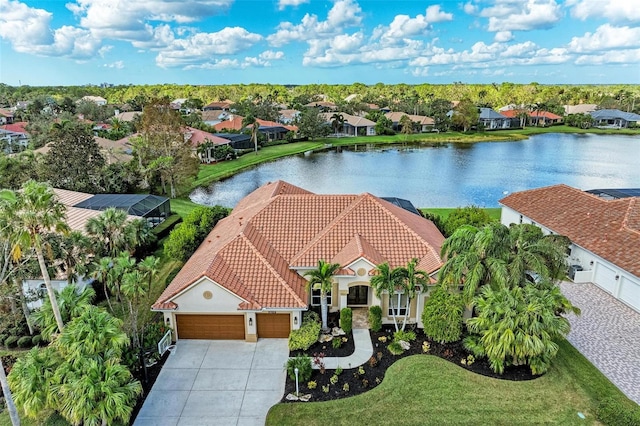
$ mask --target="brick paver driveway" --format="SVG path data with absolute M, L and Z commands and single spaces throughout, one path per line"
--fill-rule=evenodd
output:
M 623 392 L 631 399 L 640 404 L 640 314 L 593 284 L 587 283 L 580 283 L 562 282 L 561 288 L 565 296 L 569 298 L 574 305 L 580 308 L 582 312 L 581 316 L 570 315 L 571 331 L 567 339 Z

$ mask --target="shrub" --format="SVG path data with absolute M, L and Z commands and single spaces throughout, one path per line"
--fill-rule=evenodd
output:
M 17 346 L 20 348 L 27 348 L 32 346 L 32 336 L 21 336 L 17 341 Z
M 352 309 L 347 307 L 340 310 L 340 326 L 344 332 L 348 334 L 352 331 Z
M 335 349 L 337 349 L 341 347 L 342 345 L 342 339 L 338 338 L 334 338 L 333 340 L 332 338 L 332 347 Z
M 330 380 L 329 380 L 332 385 L 338 384 L 337 383 L 339 379 L 339 377 L 338 376 L 334 374 L 335 375 L 331 376 Z
M 339 366 L 338 366 L 335 371 L 335 375 L 339 376 L 343 371 L 343 369 Z
M 308 311 L 303 314 L 303 324 L 307 322 L 320 322 L 320 317 L 318 313 L 314 311 Z
M 169 258 L 185 261 L 192 255 L 199 244 L 196 239 L 197 233 L 198 231 L 196 226 L 192 224 L 183 222 L 172 230 L 164 244 L 164 251 Z
M 289 337 L 289 350 L 306 350 L 317 341 L 321 327 L 320 323 L 313 321 L 305 321 L 298 330 L 292 330 Z
M 447 237 L 452 235 L 456 229 L 463 225 L 471 225 L 479 228 L 491 222 L 492 220 L 488 213 L 483 209 L 477 206 L 472 205 L 465 207 L 458 207 L 455 211 L 451 212 L 444 222 L 444 235 Z
M 402 347 L 398 341 L 394 341 L 388 345 L 388 349 L 391 354 L 396 355 L 401 355 L 404 351 Z
M 630 426 L 640 424 L 640 407 L 629 404 L 624 404 L 618 399 L 613 397 L 609 397 L 600 402 L 596 411 L 596 416 L 604 425 L 619 426 Z
M 451 293 L 443 286 L 439 284 L 432 292 L 430 296 L 425 303 L 422 315 L 422 319 L 424 327 L 424 333 L 432 339 L 441 343 L 457 341 L 461 339 L 463 316 L 463 304 L 460 294 L 455 293 Z
M 330 389 L 329 385 L 325 385 L 327 386 L 322 386 L 322 392 L 324 393 L 328 393 L 329 391 L 329 387 Z
M 348 383 L 345 383 L 343 386 L 343 391 L 348 392 L 349 392 L 350 388 Z
M 42 336 L 39 334 L 32 336 L 32 345 L 35 346 L 40 346 L 42 342 Z
M 287 373 L 291 380 L 295 380 L 295 368 L 298 368 L 298 377 L 299 381 L 304 382 L 308 381 L 311 377 L 312 373 L 311 357 L 303 355 L 298 355 L 298 356 L 291 358 L 287 361 L 286 367 Z
M 394 333 L 394 341 L 398 341 L 402 340 L 408 342 L 414 341 L 416 339 L 416 335 L 415 332 L 411 331 L 407 331 L 399 330 Z
M 368 318 L 371 331 L 377 332 L 382 329 L 382 307 L 375 305 L 369 308 L 369 318 Z
M 422 345 L 422 350 L 424 353 L 428 353 L 430 350 L 430 343 L 426 341 L 424 341 Z
M 10 336 L 5 339 L 4 343 L 7 348 L 12 348 L 16 347 L 18 339 L 20 339 L 16 336 Z
M 315 381 L 309 381 L 307 384 L 307 388 L 310 390 L 316 389 L 317 385 L 317 382 Z

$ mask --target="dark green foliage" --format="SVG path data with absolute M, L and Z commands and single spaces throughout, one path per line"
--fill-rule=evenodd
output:
M 228 215 L 229 209 L 220 206 L 210 207 L 203 206 L 195 209 L 186 216 L 182 224 L 178 225 L 172 230 L 164 244 L 165 252 L 169 257 L 186 261 L 194 252 L 218 221 Z
M 334 349 L 337 349 L 341 347 L 343 342 L 341 337 L 334 337 L 331 342 Z
M 288 359 L 286 366 L 287 373 L 291 380 L 295 380 L 295 368 L 298 368 L 298 379 L 300 383 L 306 382 L 311 378 L 312 372 L 312 366 L 311 357 L 303 355 L 299 355 Z
M 425 334 L 435 341 L 442 342 L 451 342 L 459 340 L 462 332 L 463 312 L 463 305 L 461 297 L 458 293 L 452 293 L 443 286 L 439 285 L 431 292 L 430 297 L 426 300 L 422 315 L 422 320 Z
M 421 211 L 422 215 L 427 219 L 431 221 L 438 229 L 442 234 L 446 236 L 445 231 L 445 225 L 446 221 L 442 219 L 443 218 L 439 215 L 425 211 Z
M 30 336 L 21 336 L 17 341 L 17 346 L 20 348 L 27 348 L 32 346 L 32 337 Z
M 320 322 L 320 317 L 318 313 L 314 311 L 305 311 L 303 315 L 303 323 L 310 322 Z
M 597 419 L 607 426 L 636 426 L 640 424 L 640 407 L 632 403 L 626 404 L 622 403 L 619 398 L 610 397 L 601 401 L 597 409 Z
M 156 236 L 158 240 L 163 238 L 168 235 L 175 226 L 182 221 L 182 217 L 177 214 L 173 214 L 167 218 L 167 219 L 157 226 L 152 229 L 152 231 Z
M 97 185 L 100 192 L 109 193 L 118 193 L 123 194 L 135 192 L 140 180 L 140 176 L 135 164 L 135 162 L 123 163 L 116 162 L 105 166 L 98 177 L 99 179 Z
M 370 329 L 375 332 L 380 331 L 382 327 L 382 307 L 375 305 L 369 308 L 369 315 L 368 319 L 369 321 Z
M 39 334 L 32 336 L 32 343 L 31 341 L 32 346 L 40 346 L 43 340 L 41 335 Z
M 399 330 L 394 333 L 394 341 L 400 341 L 400 340 L 408 342 L 414 341 L 416 338 L 416 333 L 412 331 L 407 331 Z
M 345 333 L 350 333 L 352 330 L 352 309 L 347 307 L 340 310 L 340 326 Z
M 105 162 L 100 152 L 100 148 L 95 140 L 90 127 L 82 123 L 69 121 L 53 124 L 51 135 L 51 143 L 49 152 L 45 156 L 45 162 L 44 166 L 46 177 L 53 187 L 76 191 L 94 193 L 99 189 L 96 184 L 99 180 Z
M 18 345 L 17 344 L 19 337 L 15 336 L 10 336 L 5 339 L 4 343 L 7 348 L 14 348 Z
M 320 114 L 318 109 L 314 108 L 304 108 L 297 120 L 297 124 L 300 136 L 307 137 L 312 140 L 319 137 L 323 137 L 328 135 L 330 131 L 330 126 L 326 125 L 324 118 Z
M 300 350 L 298 349 L 306 350 L 317 341 L 321 326 L 320 322 L 314 321 L 303 321 L 303 322 L 299 330 L 291 330 L 289 338 L 289 349 L 292 350 Z
M 477 206 L 473 205 L 456 209 L 455 211 L 451 212 L 444 222 L 444 236 L 447 237 L 453 234 L 457 228 L 463 225 L 471 225 L 478 228 L 492 221 L 492 219 L 486 211 Z

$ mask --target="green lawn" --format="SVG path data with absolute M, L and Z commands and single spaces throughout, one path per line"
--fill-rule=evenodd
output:
M 457 424 L 478 425 L 558 424 L 567 425 L 584 425 L 599 424 L 595 418 L 595 411 L 599 400 L 607 396 L 615 397 L 632 407 L 632 403 L 567 341 L 560 343 L 560 350 L 549 373 L 533 381 L 515 382 L 489 378 L 472 373 L 447 361 L 434 356 L 418 355 L 401 359 L 389 369 L 381 385 L 366 393 L 353 397 L 334 401 L 313 403 L 278 404 L 271 409 L 267 418 L 267 425 L 353 425 L 357 424 L 378 425 L 453 425 Z M 586 416 L 585 420 L 578 418 L 578 411 Z
M 176 198 L 176 199 L 170 199 L 171 211 L 179 215 L 184 219 L 186 215 L 194 209 L 202 206 L 193 202 L 188 198 Z

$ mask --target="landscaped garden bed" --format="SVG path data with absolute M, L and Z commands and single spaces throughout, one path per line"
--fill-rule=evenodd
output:
M 397 361 L 408 356 L 423 354 L 437 356 L 472 372 L 485 376 L 514 381 L 531 380 L 541 376 L 533 376 L 527 365 L 506 367 L 504 373 L 500 375 L 492 371 L 486 359 L 475 359 L 463 346 L 461 341 L 450 343 L 441 344 L 430 339 L 420 330 L 415 330 L 416 340 L 410 343 L 410 348 L 399 355 L 393 355 L 388 348 L 393 340 L 394 328 L 386 325 L 381 331 L 377 332 L 370 331 L 371 340 L 373 345 L 373 353 L 368 362 L 361 366 L 342 365 L 342 370 L 314 369 L 309 380 L 298 384 L 301 395 L 311 395 L 310 401 L 325 401 L 345 398 L 363 393 L 379 385 L 384 378 L 387 369 Z M 345 351 L 342 347 L 334 350 L 331 343 L 313 345 L 309 350 L 291 352 L 292 357 L 304 353 L 312 358 L 312 362 L 318 364 L 322 363 L 322 358 L 317 355 L 322 352 L 324 357 L 345 356 L 349 355 L 353 350 L 345 355 Z M 295 380 L 287 376 L 283 402 L 291 402 L 285 397 L 296 392 Z M 353 340 L 350 336 L 349 341 Z

